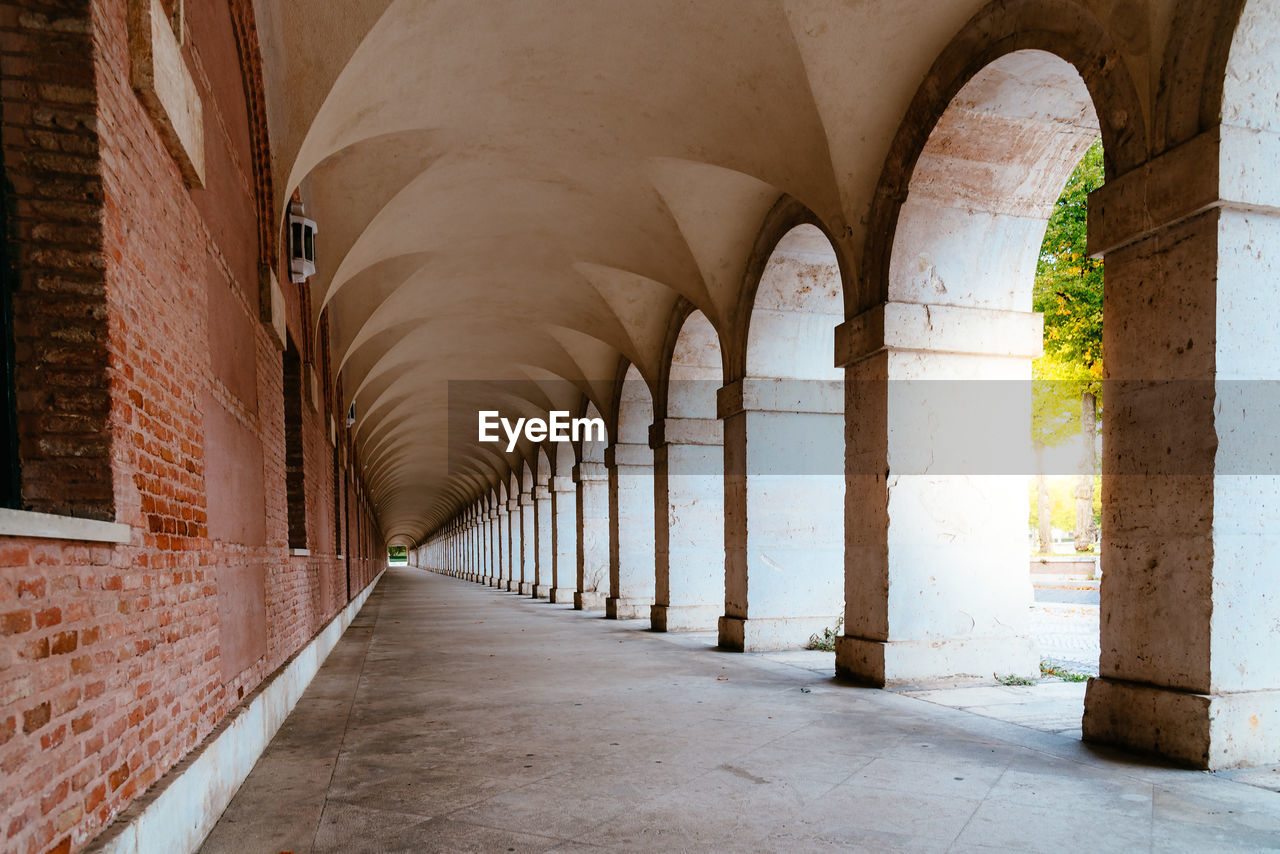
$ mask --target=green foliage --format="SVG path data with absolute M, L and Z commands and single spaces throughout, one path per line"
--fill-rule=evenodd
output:
M 1009 675 L 1001 676 L 997 674 L 992 674 L 999 684 L 1007 686 L 1031 686 L 1036 684 L 1035 680 L 1028 678 L 1015 675 Z
M 1046 478 L 1050 500 L 1050 524 L 1052 528 L 1064 531 L 1073 531 L 1075 523 L 1075 501 L 1074 492 L 1077 482 L 1076 475 L 1052 475 Z M 1039 524 L 1037 494 L 1037 481 L 1033 479 L 1028 486 L 1030 510 L 1029 529 L 1036 530 Z M 1101 526 L 1101 475 L 1094 475 L 1093 516 L 1095 526 Z M 1043 553 L 1050 553 L 1046 546 Z
M 388 559 L 394 561 L 407 561 L 408 551 L 407 546 L 388 546 Z
M 1038 446 L 1056 447 L 1080 432 L 1081 395 L 1091 391 L 1101 404 L 1103 295 L 1103 262 L 1087 257 L 1087 195 L 1104 183 L 1102 140 L 1098 140 L 1091 146 L 1070 177 L 1050 216 L 1038 261 L 1033 294 L 1033 309 L 1044 314 L 1044 355 L 1033 364 L 1033 440 Z
M 1065 669 L 1042 660 L 1040 666 L 1041 676 L 1060 679 L 1061 681 L 1077 683 L 1084 682 L 1090 678 L 1088 674 L 1081 673 Z
M 807 648 L 813 650 L 834 651 L 836 638 L 840 636 L 843 626 L 843 616 L 836 619 L 834 628 L 824 628 L 821 636 L 815 633 L 811 635 Z
M 1072 174 L 1049 219 L 1037 267 L 1032 307 L 1045 315 L 1045 353 L 1061 361 L 1082 366 L 1100 380 L 1102 356 L 1103 265 L 1101 261 L 1089 258 L 1086 251 L 1088 194 L 1102 185 L 1104 178 L 1102 145 L 1099 139 L 1088 150 Z

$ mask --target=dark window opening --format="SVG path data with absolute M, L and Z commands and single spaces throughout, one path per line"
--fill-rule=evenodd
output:
M 285 462 L 288 520 L 288 544 L 291 549 L 307 549 L 303 443 L 302 436 L 303 402 L 303 381 L 301 357 L 292 337 L 288 337 L 283 363 L 283 377 L 285 414 Z
M 3 151 L 0 151 L 0 338 L 0 360 L 3 364 L 0 370 L 0 393 L 3 397 L 0 414 L 0 507 L 21 509 L 21 487 L 16 405 L 16 387 L 12 303 L 14 284 L 14 272 L 12 268 L 8 224 L 8 175 L 5 169 Z M 4 118 L 0 112 L 0 125 Z

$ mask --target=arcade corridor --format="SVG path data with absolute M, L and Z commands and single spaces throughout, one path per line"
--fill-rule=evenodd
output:
M 886 692 L 849 687 L 803 665 L 810 653 L 743 655 L 716 652 L 703 635 L 650 633 L 643 621 L 616 621 L 410 568 L 391 568 L 202 847 L 202 854 L 410 851 L 806 851 L 818 849 L 931 852 L 1068 851 L 1082 833 L 1106 829 L 1089 842 L 1090 851 L 1255 851 L 1275 845 L 1280 829 L 1279 795 L 1213 775 L 1166 769 L 1079 743 Z

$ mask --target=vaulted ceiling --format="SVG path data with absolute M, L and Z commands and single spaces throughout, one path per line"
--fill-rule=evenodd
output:
M 383 530 L 391 542 L 417 542 L 531 453 L 476 443 L 476 410 L 498 409 L 511 416 L 579 407 L 586 395 L 607 415 L 620 359 L 634 362 L 650 385 L 656 382 L 671 309 L 683 296 L 723 334 L 733 312 L 749 254 L 765 215 L 784 193 L 802 202 L 826 225 L 850 268 L 856 271 L 870 205 L 887 151 L 912 98 L 939 54 L 983 4 L 975 0 L 378 0 L 257 0 L 256 13 L 265 70 L 277 213 L 297 189 L 319 226 L 318 273 L 311 281 L 314 308 L 329 307 L 335 365 L 357 410 L 356 440 Z M 1125 59 L 1140 90 L 1145 86 L 1173 4 L 1144 3 Z M 1095 0 L 1081 4 L 1108 26 L 1134 10 L 1129 0 Z

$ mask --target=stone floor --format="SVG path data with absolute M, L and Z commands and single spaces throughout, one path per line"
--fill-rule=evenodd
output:
M 829 654 L 808 652 L 748 655 L 714 652 L 708 636 L 651 634 L 643 621 L 618 622 L 425 572 L 398 568 L 388 573 L 206 841 L 203 853 L 629 851 L 1252 851 L 1280 849 L 1280 795 L 1216 775 L 1174 769 L 1083 744 L 1077 738 L 1000 721 L 897 693 L 841 686 L 829 677 Z

